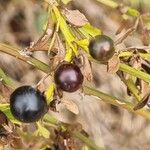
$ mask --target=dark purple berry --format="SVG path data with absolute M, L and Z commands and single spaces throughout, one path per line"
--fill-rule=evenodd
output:
M 99 35 L 95 37 L 90 41 L 89 46 L 89 52 L 92 57 L 97 60 L 103 63 L 109 62 L 107 61 L 113 56 L 115 52 L 113 40 L 109 37 L 105 35 Z
M 79 67 L 77 65 L 69 63 L 65 64 L 63 64 L 59 66 L 55 72 L 54 79 L 57 86 L 59 88 L 64 91 L 69 92 L 74 92 L 80 88 L 83 82 L 83 76 L 81 72 Z
M 38 90 L 30 86 L 22 86 L 18 88 L 11 94 L 10 99 L 10 107 L 11 111 L 15 118 L 22 122 L 28 123 L 38 121 L 47 111 L 47 105 L 46 100 L 43 94 Z

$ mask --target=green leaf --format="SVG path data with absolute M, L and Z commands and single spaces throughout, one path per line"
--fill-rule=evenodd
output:
M 72 1 L 73 0 L 61 0 L 65 5 Z
M 0 69 L 0 80 L 4 82 L 4 84 L 5 84 L 10 87 L 13 88 L 14 87 L 13 84 L 12 80 L 7 76 L 1 68 Z
M 94 27 L 89 23 L 88 23 L 83 26 L 84 27 L 79 28 L 80 32 L 84 35 L 89 39 L 91 35 L 93 37 L 94 37 L 98 35 L 101 35 L 102 34 L 101 30 L 95 27 Z M 90 35 L 90 36 L 89 36 L 89 35 Z
M 137 17 L 140 15 L 139 11 L 133 8 L 131 8 L 129 7 L 126 14 L 130 16 Z
M 37 121 L 37 126 L 38 128 L 36 132 L 35 131 L 35 135 L 43 136 L 45 138 L 49 138 L 50 134 L 49 130 L 48 130 L 38 122 Z
M 11 122 L 15 124 L 21 125 L 21 122 L 20 122 L 14 118 L 10 110 L 9 105 L 10 104 L 0 104 L 0 109 L 3 113 L 4 111 L 4 113 Z
M 51 115 L 47 113 L 48 114 L 45 114 L 43 119 L 50 123 L 54 125 L 57 125 L 58 124 L 58 120 Z
M 42 10 L 42 11 L 39 12 L 36 17 L 35 20 L 36 27 L 38 32 L 41 33 L 45 27 L 47 22 L 48 15 L 47 11 Z

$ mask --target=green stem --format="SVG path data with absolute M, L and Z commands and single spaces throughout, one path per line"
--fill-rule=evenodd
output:
M 28 57 L 24 56 L 19 53 L 19 49 L 0 43 L 0 51 L 6 53 L 19 59 L 34 66 L 39 69 L 46 73 L 49 73 L 50 71 L 49 66 L 38 60 L 32 57 Z M 78 139 L 82 141 L 88 146 L 95 150 L 97 150 L 101 149 L 97 147 L 95 143 L 80 133 L 80 132 L 77 131 L 73 133 L 76 138 L 80 138 Z M 0 69 L 0 76 L 8 86 L 12 86 L 12 82 L 13 83 L 10 78 L 6 76 L 4 72 Z M 53 124 L 58 124 L 58 121 L 54 118 L 48 117 L 48 115 L 45 115 L 45 119 L 47 120 Z M 10 105 L 8 104 L 1 104 L 0 107 L 0 109 L 4 108 L 4 109 Z
M 135 85 L 132 79 L 130 78 L 124 81 L 124 82 L 127 86 L 130 91 L 134 96 L 138 102 L 142 99 L 139 94 L 140 92 L 136 86 Z
M 133 56 L 133 52 L 129 52 L 125 51 L 127 52 L 121 52 L 119 55 L 119 57 L 129 57 Z M 139 55 L 140 57 L 146 59 L 144 58 L 150 59 L 150 53 L 139 53 Z
M 131 75 L 139 78 L 144 80 L 146 82 L 150 82 L 150 75 L 146 73 L 136 69 L 125 64 L 120 64 L 119 70 L 127 73 Z
M 118 73 L 120 72 L 117 73 L 121 80 L 127 87 L 136 99 L 138 102 L 142 99 L 141 98 L 139 94 L 140 94 L 140 92 L 138 88 L 136 86 L 131 78 L 127 79 L 127 80 L 122 76 Z
M 132 103 L 123 101 L 123 100 L 117 98 L 109 95 L 100 91 L 94 89 L 86 86 L 84 86 L 83 89 L 85 94 L 98 97 L 99 98 L 107 103 L 123 108 L 129 111 L 142 116 L 150 120 L 150 111 L 142 109 L 135 111 L 133 110 L 134 106 Z
M 1 68 L 0 69 L 0 78 L 4 84 L 10 88 L 11 88 L 15 87 L 12 80 L 7 76 Z
M 142 71 L 136 69 L 125 64 L 123 64 L 121 63 L 119 67 L 119 70 L 129 74 L 135 77 L 137 77 L 145 81 L 146 82 L 150 82 L 150 75 Z M 93 59 L 94 58 L 89 57 L 89 58 L 92 62 L 100 64 L 100 62 Z
M 99 2 L 103 4 L 112 8 L 117 8 L 119 5 L 115 2 L 111 0 L 96 0 Z
M 50 67 L 46 64 L 33 57 L 29 56 L 22 55 L 21 52 L 18 48 L 15 48 L 11 46 L 1 43 L 0 44 L 0 51 L 4 53 L 6 53 L 23 61 L 34 66 L 40 70 L 46 73 L 49 73 L 50 71 Z
M 72 135 L 83 142 L 84 143 L 90 148 L 94 150 L 102 150 L 102 148 L 99 148 L 94 142 L 94 141 L 88 138 L 78 131 L 77 130 L 73 132 Z M 45 120 L 51 124 L 59 126 L 57 125 L 60 125 L 59 121 L 55 118 L 54 117 L 47 114 L 44 116 L 44 120 Z M 66 131 L 66 127 L 64 126 L 62 127 L 65 128 Z
M 74 131 L 73 134 L 73 136 L 79 139 L 83 142 L 89 147 L 94 150 L 103 150 L 103 149 L 98 147 L 92 140 L 86 137 L 78 131 Z

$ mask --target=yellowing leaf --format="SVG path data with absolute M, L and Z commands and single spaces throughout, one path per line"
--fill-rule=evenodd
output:
M 43 136 L 45 138 L 49 138 L 50 134 L 49 130 L 48 130 L 44 127 L 38 122 L 37 121 L 37 126 L 38 128 L 36 132 L 35 131 L 35 135 Z
M 126 14 L 130 16 L 137 17 L 140 15 L 139 11 L 135 9 L 129 7 Z
M 99 2 L 105 5 L 113 8 L 117 8 L 118 7 L 118 3 L 114 2 L 116 1 L 110 0 L 96 0 Z
M 77 44 L 78 45 L 82 48 L 87 52 L 89 53 L 88 44 L 89 46 L 89 40 L 87 39 L 82 39 L 84 40 L 80 40 L 76 42 Z
M 65 20 L 61 14 L 60 13 L 57 7 L 54 6 L 53 8 L 57 21 L 60 22 L 60 29 L 68 43 L 70 43 L 74 41 L 74 38 L 69 29 Z
M 84 27 L 79 28 L 80 32 L 86 36 L 87 38 L 91 38 L 89 37 L 91 36 L 94 37 L 98 35 L 101 35 L 102 34 L 101 30 L 95 27 L 94 27 L 89 23 L 88 23 L 83 26 Z M 89 35 L 90 35 L 90 36 L 89 36 Z
M 71 48 L 66 50 L 66 54 L 64 60 L 68 62 L 70 62 L 72 58 L 72 49 Z
M 70 2 L 72 1 L 70 0 L 61 0 L 65 5 L 69 3 Z
M 47 102 L 48 104 L 52 101 L 52 97 L 54 93 L 55 87 L 53 83 L 49 86 L 49 87 L 45 93 Z
M 69 46 L 73 51 L 75 54 L 75 55 L 79 54 L 77 52 L 77 47 L 76 49 L 75 44 L 73 45 L 74 40 L 75 42 L 75 38 L 72 33 L 67 24 L 65 19 L 64 18 L 61 14 L 56 6 L 54 6 L 53 9 L 54 13 L 56 17 L 58 23 L 59 21 L 60 25 L 60 29 L 63 34 L 65 39 L 67 42 Z

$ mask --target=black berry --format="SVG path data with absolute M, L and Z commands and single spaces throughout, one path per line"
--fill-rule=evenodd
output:
M 55 72 L 54 79 L 57 86 L 59 88 L 64 91 L 69 92 L 74 92 L 80 88 L 83 82 L 83 76 L 81 72 L 79 67 L 77 65 L 69 63 L 65 64 L 63 64 L 59 66 Z
M 97 60 L 103 63 L 107 62 L 114 54 L 115 52 L 113 40 L 109 37 L 105 35 L 99 35 L 95 37 L 90 41 L 89 46 L 89 52 L 92 57 Z
M 47 105 L 46 100 L 43 94 L 38 90 L 33 88 L 34 87 L 28 86 L 22 86 L 18 88 L 11 94 L 10 99 L 10 107 L 11 111 L 15 118 L 22 122 L 24 122 L 28 123 L 38 121 L 47 111 Z

